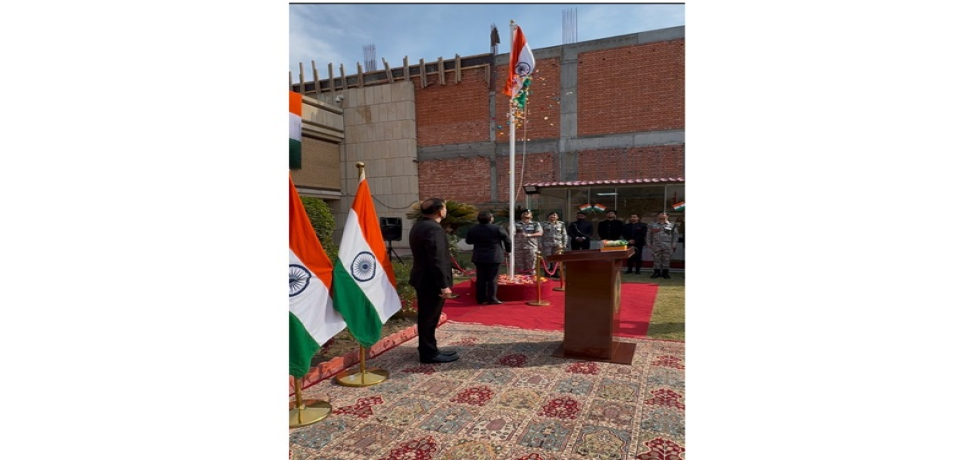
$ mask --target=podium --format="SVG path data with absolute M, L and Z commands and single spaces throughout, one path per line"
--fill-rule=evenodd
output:
M 620 283 L 622 261 L 628 259 L 635 251 L 634 247 L 627 250 L 604 250 L 600 249 L 571 251 L 546 257 L 547 262 L 563 262 L 565 267 L 565 295 L 564 340 L 552 356 L 626 364 L 631 364 L 636 344 L 614 341 L 613 336 L 619 329 Z

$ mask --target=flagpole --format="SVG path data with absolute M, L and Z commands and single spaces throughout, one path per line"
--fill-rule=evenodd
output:
M 337 374 L 335 378 L 336 383 L 342 386 L 353 387 L 365 387 L 379 384 L 389 379 L 389 371 L 378 368 L 366 369 L 367 349 L 362 345 L 359 346 L 359 371 L 345 370 Z M 359 181 L 366 180 L 365 169 L 365 163 L 359 161 L 355 164 L 358 169 L 358 175 Z M 374 224 L 379 225 L 376 220 Z
M 509 231 L 512 239 L 515 244 L 517 243 L 515 232 L 516 227 L 515 222 L 515 141 L 516 127 L 513 104 L 512 105 L 513 96 L 508 100 L 509 114 L 509 188 L 510 193 L 509 226 Z M 508 277 L 513 279 L 514 275 L 516 246 L 509 257 L 508 270 Z M 516 23 L 512 20 L 510 21 L 511 41 L 511 58 L 513 58 L 513 53 L 518 52 L 514 47 L 514 40 Z M 513 81 L 508 81 L 507 85 L 513 85 Z

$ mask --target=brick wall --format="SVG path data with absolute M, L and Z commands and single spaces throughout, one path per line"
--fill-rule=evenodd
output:
M 587 136 L 629 132 L 680 129 L 684 128 L 685 67 L 684 62 L 684 39 L 582 53 L 578 60 L 578 136 Z
M 461 158 L 425 161 L 419 165 L 419 187 L 420 199 L 425 199 L 431 197 L 438 197 L 471 203 L 477 203 L 484 202 L 489 195 L 490 162 L 488 158 L 473 157 L 465 159 Z
M 557 156 L 552 153 L 528 154 L 522 168 L 522 156 L 519 149 L 515 154 L 515 201 L 521 204 L 526 196 L 520 184 L 527 183 L 553 181 L 557 181 Z M 498 158 L 497 178 L 498 184 L 498 195 L 495 200 L 502 202 L 509 202 L 510 198 L 509 185 L 509 157 Z
M 588 150 L 579 152 L 578 166 L 579 170 L 578 180 L 586 181 L 590 180 L 652 178 L 684 177 L 684 145 L 668 145 L 622 149 L 600 150 Z
M 477 68 L 463 71 L 461 81 L 456 84 L 454 72 L 446 72 L 446 85 L 439 85 L 437 76 L 430 75 L 427 80 L 427 87 L 421 88 L 418 78 L 412 80 L 416 87 L 416 112 L 418 143 L 420 147 L 438 145 L 477 142 L 487 142 L 489 138 L 488 130 L 489 104 L 487 77 L 488 68 Z
M 536 60 L 527 106 L 526 137 L 531 140 L 550 139 L 557 139 L 560 135 L 560 60 L 556 58 Z M 495 141 L 501 143 L 509 143 L 509 128 L 508 121 L 509 97 L 503 94 L 504 83 L 509 75 L 507 65 L 496 66 L 497 95 L 495 107 L 496 113 L 495 125 L 501 127 L 496 132 Z M 524 127 L 518 127 L 514 136 L 519 140 L 524 138 Z
M 324 189 L 341 190 L 341 185 L 339 169 L 337 166 L 340 162 L 340 148 L 338 144 L 304 136 L 301 141 L 302 145 L 301 169 L 290 170 L 296 186 Z

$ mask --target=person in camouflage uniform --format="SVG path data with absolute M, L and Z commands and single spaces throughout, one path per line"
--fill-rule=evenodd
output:
M 675 223 L 668 221 L 669 215 L 665 212 L 661 212 L 657 217 L 658 221 L 648 225 L 646 241 L 653 255 L 653 264 L 654 272 L 650 278 L 656 278 L 661 276 L 666 279 L 670 278 L 669 274 L 670 260 L 672 254 L 676 247 L 678 239 L 678 235 Z
M 552 212 L 548 214 L 548 220 L 542 223 L 543 234 L 541 238 L 542 256 L 546 257 L 563 251 L 568 241 L 566 228 L 564 223 L 559 220 L 558 212 Z M 557 263 L 551 263 L 548 268 L 550 270 L 555 267 L 557 267 Z M 561 277 L 557 270 L 551 277 Z
M 539 239 L 543 234 L 542 225 L 538 222 L 532 221 L 532 214 L 530 210 L 524 210 L 521 214 L 521 220 L 515 223 L 515 236 L 513 239 L 513 254 L 516 274 L 534 274 L 536 258 L 536 254 L 539 250 Z

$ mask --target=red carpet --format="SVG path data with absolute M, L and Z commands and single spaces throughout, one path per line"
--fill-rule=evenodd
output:
M 511 301 L 498 305 L 477 305 L 468 280 L 455 285 L 452 291 L 460 297 L 446 301 L 443 311 L 450 321 L 515 327 L 523 329 L 564 331 L 565 297 L 566 291 L 552 291 L 550 297 L 542 295 L 543 299 L 551 303 L 547 306 L 530 306 L 525 303 L 531 299 L 523 301 Z M 658 287 L 656 284 L 631 283 L 621 283 L 620 319 L 620 336 L 631 337 L 646 337 Z M 559 286 L 555 281 L 547 289 Z

